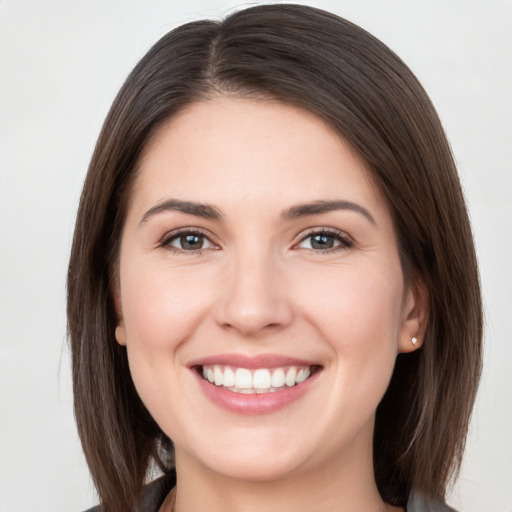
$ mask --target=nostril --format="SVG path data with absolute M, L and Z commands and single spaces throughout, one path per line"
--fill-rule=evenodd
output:
M 271 280 L 269 276 L 259 275 L 263 272 L 258 271 L 258 264 L 243 269 L 251 275 L 241 277 L 232 285 L 227 283 L 213 310 L 214 318 L 217 324 L 227 331 L 235 331 L 246 336 L 253 336 L 263 332 L 269 332 L 284 328 L 292 322 L 293 318 L 292 305 L 284 289 L 279 286 L 273 275 Z

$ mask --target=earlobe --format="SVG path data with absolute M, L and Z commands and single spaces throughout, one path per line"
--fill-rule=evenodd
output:
M 116 327 L 115 332 L 115 338 L 119 345 L 126 346 L 126 334 L 125 330 L 124 325 L 122 322 Z
M 403 316 L 398 348 L 398 353 L 404 353 L 411 352 L 421 347 L 423 343 L 428 319 L 429 305 L 429 295 L 425 282 L 420 278 L 415 278 L 408 286 L 404 300 Z
M 117 321 L 117 325 L 115 329 L 115 336 L 117 343 L 123 346 L 126 346 L 126 334 L 123 317 L 122 310 L 120 292 L 118 283 L 111 286 L 111 292 L 114 304 Z

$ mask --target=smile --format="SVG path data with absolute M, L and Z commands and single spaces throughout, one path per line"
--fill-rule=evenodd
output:
M 313 388 L 319 388 L 315 384 L 321 377 L 323 366 L 315 362 L 277 354 L 262 354 L 255 356 L 249 356 L 238 354 L 218 354 L 191 361 L 187 365 L 195 377 L 201 391 L 211 403 L 230 413 L 246 415 L 259 415 L 277 412 L 297 402 Z
M 203 379 L 216 386 L 221 387 L 235 393 L 250 394 L 259 394 L 270 393 L 294 387 L 308 379 L 314 371 L 314 367 L 308 366 L 288 366 L 269 369 L 265 368 L 251 369 L 213 364 L 214 365 L 202 365 L 201 372 Z

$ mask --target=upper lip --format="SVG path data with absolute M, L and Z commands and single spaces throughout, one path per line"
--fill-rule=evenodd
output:
M 275 354 L 248 355 L 240 354 L 219 354 L 217 355 L 209 356 L 191 361 L 188 365 L 190 368 L 199 366 L 214 365 L 222 365 L 248 369 L 269 368 L 274 368 L 288 366 L 311 366 L 318 365 L 318 363 L 298 358 Z

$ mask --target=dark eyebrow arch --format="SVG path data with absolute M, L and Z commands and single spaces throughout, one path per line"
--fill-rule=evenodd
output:
M 223 216 L 219 210 L 212 206 L 205 204 L 175 199 L 170 199 L 158 204 L 147 211 L 142 218 L 141 224 L 148 220 L 151 216 L 168 211 L 177 211 L 188 214 L 207 219 L 219 221 L 223 219 Z
M 341 210 L 349 210 L 363 215 L 372 225 L 376 226 L 377 224 L 374 218 L 367 209 L 356 203 L 344 200 L 335 200 L 333 201 L 321 200 L 294 206 L 282 212 L 282 218 L 286 220 L 290 220 L 307 216 L 320 214 L 332 211 Z

